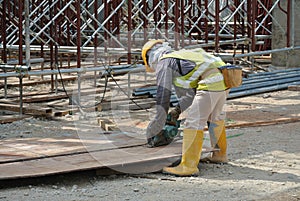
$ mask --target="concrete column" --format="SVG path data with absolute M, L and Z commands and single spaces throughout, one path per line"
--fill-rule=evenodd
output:
M 287 26 L 288 28 L 287 20 L 288 22 L 287 14 L 280 10 L 278 4 L 273 11 L 273 15 L 276 20 L 273 20 L 272 25 L 272 49 L 278 49 L 287 47 Z M 290 42 L 289 40 L 290 47 L 295 46 L 300 46 L 300 34 L 296 34 L 300 32 L 300 12 L 299 14 L 300 6 L 300 0 L 292 0 L 291 9 L 287 10 L 288 6 L 288 0 L 280 0 L 281 7 L 290 14 Z M 276 68 L 285 68 L 300 67 L 300 50 L 293 50 L 293 51 L 274 53 L 272 55 L 272 65 Z

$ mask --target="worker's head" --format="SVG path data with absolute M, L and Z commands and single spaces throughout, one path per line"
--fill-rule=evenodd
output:
M 146 42 L 142 49 L 142 58 L 144 62 L 146 69 L 147 72 L 154 72 L 157 64 L 159 60 L 163 53 L 164 53 L 171 50 L 171 47 L 166 43 L 161 40 L 148 40 L 150 41 Z

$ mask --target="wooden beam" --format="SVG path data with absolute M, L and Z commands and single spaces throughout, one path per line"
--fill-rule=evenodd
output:
M 288 85 L 288 90 L 291 91 L 300 91 L 300 85 L 290 85 L 289 87 Z
M 262 126 L 277 125 L 275 124 L 290 123 L 298 122 L 300 121 L 300 117 L 294 117 L 290 118 L 282 118 L 273 120 L 265 121 L 248 122 L 242 123 L 238 123 L 230 125 L 226 125 L 226 128 L 230 128 L 245 127 L 251 127 Z
M 50 108 L 42 108 L 35 106 L 33 106 L 23 105 L 23 110 L 22 110 L 24 114 L 40 115 L 47 116 L 52 114 L 52 109 Z M 20 106 L 12 104 L 4 103 L 0 103 L 0 110 L 6 110 L 10 111 L 19 112 L 20 110 Z
M 12 122 L 20 120 L 31 117 L 30 115 L 7 115 L 3 116 L 0 116 L 0 124 L 12 123 Z

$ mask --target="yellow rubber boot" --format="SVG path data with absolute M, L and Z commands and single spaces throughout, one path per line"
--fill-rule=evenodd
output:
M 225 121 L 223 120 L 219 121 L 211 122 L 209 124 L 209 131 L 211 139 L 211 144 L 213 148 L 217 148 L 221 149 L 218 151 L 214 151 L 212 155 L 212 157 L 208 158 L 209 161 L 215 163 L 226 163 L 228 162 L 227 153 L 227 145 L 225 127 Z
M 163 168 L 163 173 L 171 174 L 179 176 L 187 176 L 198 175 L 199 171 L 198 166 L 202 150 L 203 138 L 203 131 L 201 130 L 184 129 L 183 132 L 182 156 L 181 162 L 178 166 L 174 167 L 167 167 Z

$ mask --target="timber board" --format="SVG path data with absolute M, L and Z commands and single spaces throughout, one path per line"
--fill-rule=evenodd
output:
M 147 142 L 143 139 L 133 137 L 120 133 L 107 132 L 107 134 L 101 134 L 89 136 L 87 135 L 80 138 L 16 138 L 4 139 L 0 141 L 0 164 L 10 162 L 21 161 L 40 158 L 57 156 L 91 152 L 107 150 L 115 149 L 134 146 L 143 145 Z
M 93 169 L 98 170 L 97 174 L 101 174 L 101 169 L 109 168 L 122 173 L 136 174 L 160 171 L 164 166 L 170 165 L 180 158 L 182 145 L 181 141 L 175 141 L 171 144 L 167 146 L 152 148 L 145 147 L 145 139 L 129 136 L 122 133 L 111 133 L 109 134 L 102 134 L 97 137 L 94 135 L 88 136 L 84 139 L 70 138 L 37 138 L 15 139 L 9 139 L 1 140 L 0 145 L 0 180 L 4 180 L 35 177 L 79 171 L 91 170 Z M 203 154 L 212 151 L 210 148 L 203 148 Z
M 4 116 L 0 116 L 0 124 L 12 123 L 12 122 L 20 120 L 31 117 L 28 115 L 2 115 Z
M 144 146 L 140 146 L 134 147 L 100 151 L 91 153 L 85 153 L 63 156 L 59 156 L 39 159 L 24 161 L 0 164 L 0 180 L 4 180 L 13 179 L 34 177 L 50 175 L 61 173 L 67 173 L 75 171 L 79 171 L 103 168 L 105 167 L 109 167 L 117 171 L 125 173 L 132 173 L 137 174 L 141 173 L 157 171 L 166 165 L 171 165 L 175 160 L 179 159 L 181 152 L 181 143 L 176 143 L 165 148 L 155 148 L 151 149 Z M 143 169 L 143 165 L 137 170 L 130 167 L 136 164 L 141 165 L 144 161 L 146 165 Z M 165 161 L 162 167 L 157 167 L 156 163 L 161 160 Z M 154 165 L 152 170 L 151 165 Z

